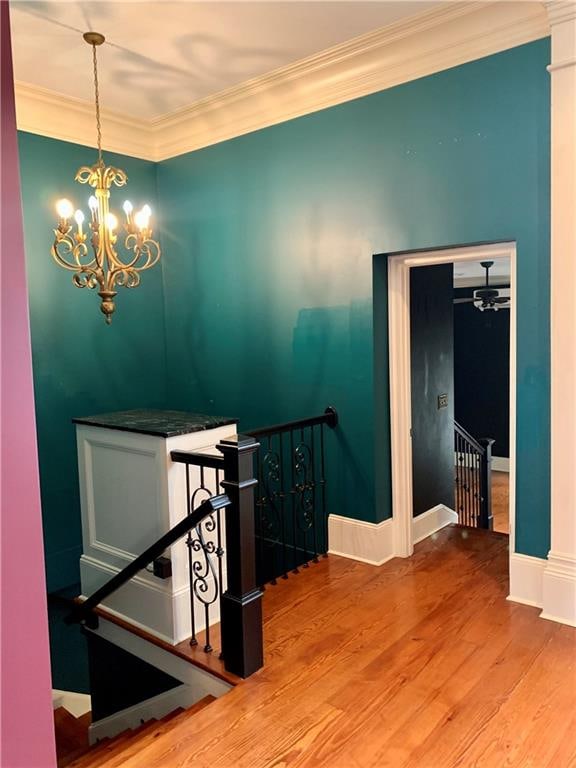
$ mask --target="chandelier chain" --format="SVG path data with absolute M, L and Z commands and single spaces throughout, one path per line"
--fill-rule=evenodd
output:
M 102 141 L 101 136 L 100 104 L 99 93 L 98 71 L 97 68 L 97 56 L 96 45 L 92 43 L 93 55 L 93 70 L 94 78 L 95 100 L 96 119 L 97 131 L 98 161 L 101 165 L 103 161 L 102 156 L 102 149 L 101 145 Z

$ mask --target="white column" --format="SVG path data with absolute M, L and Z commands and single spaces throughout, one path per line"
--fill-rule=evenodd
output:
M 551 79 L 551 417 L 551 546 L 543 579 L 543 617 L 576 626 L 576 2 L 563 0 L 547 3 L 552 39 L 551 64 L 549 68 Z

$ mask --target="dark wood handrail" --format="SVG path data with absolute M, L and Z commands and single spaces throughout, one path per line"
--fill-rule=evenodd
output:
M 223 494 L 208 499 L 150 546 L 123 569 L 84 601 L 75 607 L 65 620 L 69 624 L 82 622 L 93 616 L 92 611 L 95 607 L 158 557 L 168 548 L 194 528 L 207 516 L 229 505 L 230 501 L 227 495 Z
M 483 455 L 486 451 L 485 447 L 483 446 L 468 432 L 458 422 L 454 421 L 454 430 L 465 440 L 479 453 Z
M 261 428 L 255 430 L 244 432 L 249 436 L 257 438 L 271 434 L 281 433 L 313 426 L 321 424 L 325 424 L 333 430 L 338 424 L 338 413 L 334 407 L 330 406 L 325 409 L 323 414 L 319 416 L 284 423 Z
M 171 451 L 170 455 L 173 462 L 180 463 L 214 469 L 222 469 L 224 465 L 224 460 L 223 456 L 208 454 L 199 452 L 181 451 Z

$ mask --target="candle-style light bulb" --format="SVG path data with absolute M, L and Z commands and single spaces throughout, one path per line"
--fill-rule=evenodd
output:
M 74 211 L 72 203 L 67 199 L 61 199 L 56 203 L 56 208 L 58 215 L 61 219 L 65 221 L 71 217 Z
M 123 209 L 127 217 L 129 217 L 133 210 L 133 207 L 131 202 L 127 200 L 126 200 L 123 205 Z
M 98 207 L 98 199 L 94 196 L 90 196 L 88 201 L 88 205 L 90 209 L 92 215 L 92 219 L 95 223 L 97 221 Z
M 147 229 L 148 225 L 149 218 L 146 214 L 144 210 L 142 209 L 135 214 L 134 220 L 137 227 L 141 230 Z
M 106 216 L 106 225 L 110 231 L 111 232 L 112 232 L 117 228 L 118 224 L 117 218 L 116 217 L 113 213 L 109 212 L 108 212 Z
M 79 209 L 75 212 L 74 216 L 78 229 L 78 235 L 82 237 L 83 231 L 82 225 L 83 223 L 85 218 L 83 212 Z

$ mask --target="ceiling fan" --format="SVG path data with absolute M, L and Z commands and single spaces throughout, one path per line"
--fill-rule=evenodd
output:
M 454 304 L 473 303 L 480 311 L 491 310 L 497 311 L 498 309 L 508 307 L 510 303 L 509 289 L 499 290 L 490 286 L 489 279 L 489 271 L 495 262 L 491 261 L 485 261 L 480 264 L 486 271 L 486 282 L 484 287 L 473 292 L 473 296 L 466 298 L 458 298 L 454 299 Z

